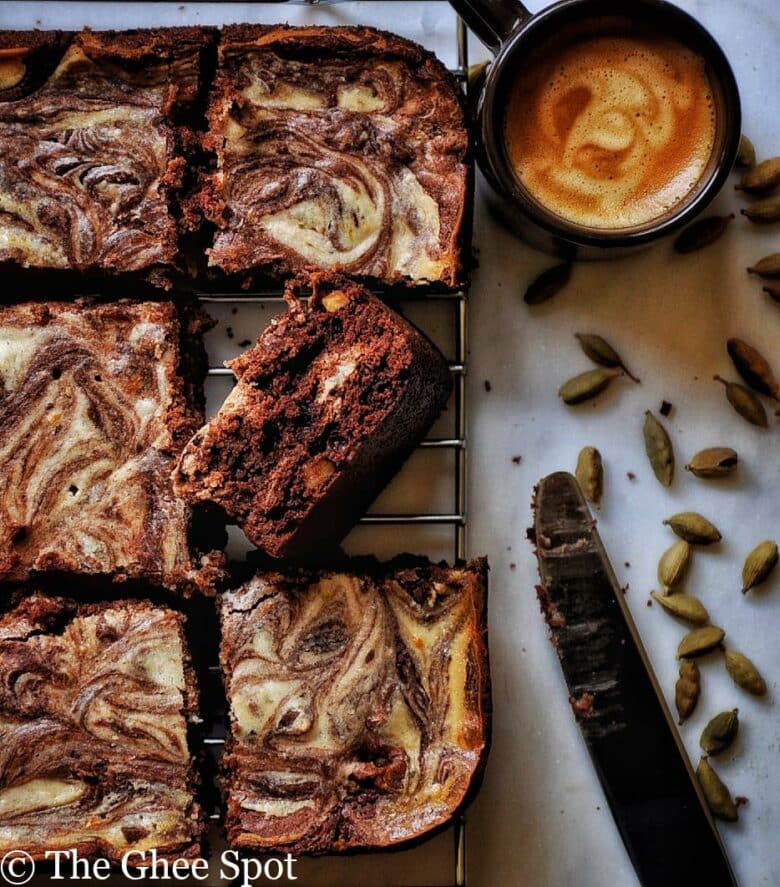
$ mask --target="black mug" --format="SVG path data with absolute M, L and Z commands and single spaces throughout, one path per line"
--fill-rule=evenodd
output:
M 478 163 L 493 190 L 491 205 L 509 226 L 538 248 L 569 258 L 590 259 L 618 256 L 647 245 L 683 227 L 701 213 L 721 189 L 736 160 L 741 130 L 740 96 L 730 64 L 717 42 L 699 22 L 673 4 L 660 0 L 562 0 L 533 15 L 517 0 L 450 0 L 458 13 L 495 56 L 487 71 L 477 102 Z M 522 75 L 523 63 L 536 48 L 572 28 L 586 27 L 592 22 L 611 22 L 614 30 L 622 22 L 633 31 L 669 35 L 702 58 L 711 87 L 716 122 L 713 147 L 701 176 L 687 196 L 658 218 L 629 228 L 591 227 L 567 219 L 547 208 L 522 184 L 508 156 L 504 126 L 509 90 Z

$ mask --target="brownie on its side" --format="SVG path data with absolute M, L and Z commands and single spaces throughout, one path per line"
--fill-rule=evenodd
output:
M 201 211 L 218 226 L 209 263 L 231 275 L 256 271 L 283 276 L 303 271 L 326 270 L 393 283 L 456 285 L 462 278 L 461 240 L 470 178 L 467 131 L 457 84 L 430 52 L 398 36 L 363 27 L 307 27 L 236 25 L 223 28 L 219 51 L 219 68 L 210 99 L 208 146 L 216 153 L 216 170 L 207 177 L 198 201 Z
M 46 570 L 109 576 L 116 579 L 137 578 L 185 591 L 200 585 L 206 591 L 219 571 L 220 556 L 197 557 L 189 548 L 190 508 L 174 495 L 169 474 L 182 447 L 203 420 L 201 331 L 209 320 L 196 309 L 179 309 L 170 302 L 119 302 L 101 304 L 77 303 L 30 303 L 0 308 L 0 580 L 21 581 Z
M 117 862 L 125 852 L 157 849 L 161 857 L 171 858 L 198 856 L 203 825 L 201 810 L 195 798 L 195 781 L 187 739 L 187 721 L 197 717 L 197 697 L 182 630 L 183 616 L 142 600 L 83 606 L 65 600 L 33 595 L 0 621 L 0 855 L 12 849 L 28 852 L 34 859 L 44 859 L 47 850 L 75 849 L 83 856 L 104 856 Z
M 265 573 L 221 597 L 222 663 L 230 707 L 231 735 L 223 761 L 227 785 L 226 826 L 231 847 L 298 854 L 388 847 L 418 838 L 449 821 L 476 788 L 489 745 L 490 685 L 486 636 L 486 561 L 482 559 L 451 567 L 426 563 L 390 563 L 371 572 Z
M 162 273 L 177 259 L 177 223 L 170 206 L 182 174 L 180 112 L 192 103 L 198 91 L 201 53 L 214 34 L 205 28 L 176 28 L 115 33 L 85 31 L 73 38 L 63 53 L 61 36 L 43 40 L 39 33 L 0 31 L 0 261 L 28 268 L 116 274 L 137 271 L 163 283 Z M 41 84 L 36 72 L 48 69 L 49 74 Z
M 273 320 L 254 347 L 229 363 L 238 381 L 216 416 L 187 443 L 174 474 L 174 490 L 186 500 L 214 502 L 236 521 L 253 543 L 272 556 L 308 559 L 340 541 L 403 462 L 444 407 L 451 389 L 451 379 L 444 357 L 421 333 L 363 288 L 350 282 L 314 277 L 312 298 L 306 303 L 295 298 L 294 287 L 287 287 L 288 311 Z

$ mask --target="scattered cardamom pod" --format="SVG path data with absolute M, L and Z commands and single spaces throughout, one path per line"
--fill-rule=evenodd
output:
M 675 240 L 673 245 L 676 252 L 680 254 L 688 254 L 710 245 L 718 240 L 725 232 L 731 222 L 735 218 L 734 213 L 726 216 L 712 216 L 703 218 L 696 221 L 680 233 Z
M 733 473 L 738 464 L 738 455 L 736 451 L 727 447 L 713 447 L 702 450 L 695 454 L 689 463 L 685 465 L 685 469 L 697 477 L 706 479 L 723 477 Z
M 559 395 L 567 405 L 576 405 L 594 397 L 601 393 L 610 383 L 615 378 L 624 374 L 621 369 L 608 369 L 604 368 L 584 372 L 568 380 L 559 390 Z
M 742 590 L 743 594 L 765 581 L 778 563 L 778 544 L 772 540 L 765 540 L 757 545 L 747 556 L 742 569 Z
M 754 393 L 744 386 L 724 379 L 717 374 L 713 378 L 725 386 L 727 399 L 738 414 L 751 424 L 766 429 L 769 424 L 766 409 Z
M 702 757 L 696 770 L 696 775 L 708 806 L 713 815 L 720 819 L 731 822 L 738 821 L 738 810 L 728 789 L 710 765 L 706 757 Z
M 748 267 L 747 271 L 769 279 L 780 278 L 780 253 L 775 253 L 764 257 L 758 261 L 753 265 Z
M 683 660 L 680 665 L 679 676 L 675 686 L 675 703 L 679 718 L 678 724 L 682 724 L 694 711 L 701 692 L 701 684 L 699 668 L 694 660 Z
M 750 221 L 759 224 L 766 224 L 775 222 L 780 220 L 780 195 L 775 195 L 771 197 L 756 201 L 746 207 L 741 209 L 741 214 L 745 215 Z
M 776 400 L 780 400 L 780 385 L 769 363 L 758 350 L 741 339 L 731 337 L 727 342 L 727 351 L 736 369 L 746 383 L 757 392 Z
M 660 595 L 654 591 L 650 595 L 667 611 L 676 617 L 695 625 L 706 625 L 709 620 L 709 615 L 703 604 L 695 597 L 682 593 L 666 595 Z
M 580 451 L 575 474 L 577 480 L 587 500 L 596 506 L 600 505 L 603 489 L 603 464 L 600 452 L 595 447 L 587 446 Z
M 594 363 L 605 367 L 622 369 L 627 376 L 635 382 L 640 383 L 639 379 L 629 371 L 622 359 L 612 346 L 601 336 L 594 334 L 586 334 L 576 333 L 575 336 L 578 340 L 583 351 Z
M 709 755 L 720 754 L 728 748 L 737 736 L 739 726 L 738 709 L 722 712 L 712 718 L 705 727 L 700 738 L 700 747 Z
M 692 544 L 707 545 L 719 542 L 722 538 L 721 534 L 715 526 L 703 516 L 694 512 L 682 512 L 664 520 L 663 524 L 669 526 L 677 536 Z
M 763 287 L 763 291 L 769 295 L 774 301 L 780 303 L 780 284 L 773 284 L 769 283 Z
M 658 564 L 657 573 L 658 579 L 662 586 L 663 594 L 670 594 L 675 588 L 681 584 L 688 570 L 691 561 L 692 549 L 689 543 L 683 539 L 680 539 L 666 550 L 661 557 Z
M 735 162 L 735 166 L 739 168 L 750 168 L 755 165 L 756 157 L 755 149 L 749 138 L 743 134 L 740 139 L 738 150 Z
M 758 164 L 749 169 L 743 174 L 740 184 L 736 189 L 756 194 L 765 193 L 775 188 L 780 182 L 780 157 L 773 157 Z
M 708 625 L 691 630 L 681 641 L 677 650 L 677 659 L 690 658 L 706 654 L 713 650 L 721 644 L 725 636 L 725 632 L 717 626 Z
M 728 673 L 737 685 L 754 695 L 761 696 L 765 695 L 767 691 L 766 683 L 756 667 L 744 654 L 731 650 L 727 650 L 725 656 L 725 666 Z
M 536 305 L 546 302 L 557 294 L 569 281 L 571 274 L 572 267 L 571 263 L 563 263 L 544 270 L 529 286 L 524 296 L 524 301 L 529 305 Z
M 672 444 L 667 431 L 648 409 L 645 414 L 645 419 L 643 432 L 646 452 L 655 476 L 662 485 L 669 487 L 673 479 L 675 462 Z

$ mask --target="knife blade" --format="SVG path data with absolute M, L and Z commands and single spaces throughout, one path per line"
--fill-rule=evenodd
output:
M 647 887 L 703 884 L 712 887 L 737 883 L 684 749 L 579 486 L 572 475 L 560 471 L 539 481 L 534 497 L 534 537 L 541 581 L 537 591 L 568 688 L 571 705 L 620 833 L 641 883 Z

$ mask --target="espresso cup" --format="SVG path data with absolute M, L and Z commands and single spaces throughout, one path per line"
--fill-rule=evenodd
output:
M 525 239 L 543 250 L 569 258 L 588 259 L 620 256 L 673 233 L 697 217 L 720 191 L 736 159 L 741 129 L 740 98 L 735 78 L 724 52 L 706 29 L 691 16 L 664 0 L 562 0 L 532 16 L 517 0 L 450 0 L 460 15 L 495 56 L 487 71 L 477 102 L 477 160 L 491 187 L 490 203 L 499 216 Z M 606 68 L 599 70 L 599 52 L 604 53 Z

